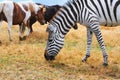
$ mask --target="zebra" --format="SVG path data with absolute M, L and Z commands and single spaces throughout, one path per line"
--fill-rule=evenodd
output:
M 120 15 L 119 17 L 120 11 L 120 0 L 70 0 L 64 4 L 62 9 L 60 10 L 59 11 L 50 22 L 47 29 L 45 30 L 49 33 L 46 47 L 45 51 L 44 56 L 46 60 L 54 60 L 56 55 L 57 55 L 62 48 L 64 44 L 64 40 L 65 36 L 70 30 L 74 24 L 78 22 L 79 23 L 82 25 L 86 26 L 87 30 L 87 44 L 86 53 L 82 60 L 84 62 L 86 62 L 88 58 L 89 56 L 90 58 L 90 50 L 92 41 L 92 37 L 93 33 L 94 33 L 96 37 L 102 51 L 103 55 L 103 61 L 104 61 L 103 65 L 106 66 L 108 65 L 108 55 L 106 51 L 105 44 L 104 46 L 104 41 L 102 37 L 102 34 L 100 29 L 100 25 L 113 27 L 114 26 L 120 25 Z

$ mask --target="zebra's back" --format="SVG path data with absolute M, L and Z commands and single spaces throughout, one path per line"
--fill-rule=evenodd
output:
M 85 0 L 84 2 L 83 0 L 85 7 L 86 5 L 86 7 L 91 13 L 96 14 L 99 20 L 100 24 L 100 25 L 107 26 L 113 26 L 120 25 L 120 0 Z

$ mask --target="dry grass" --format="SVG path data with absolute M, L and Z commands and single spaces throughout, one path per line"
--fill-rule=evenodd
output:
M 99 47 L 95 37 L 93 37 L 93 40 L 91 52 L 91 56 L 86 63 L 82 63 L 81 60 L 85 53 L 86 47 L 86 31 L 85 27 L 79 25 L 79 29 L 77 30 L 73 30 L 73 29 L 67 34 L 64 47 L 61 51 L 56 58 L 56 60 L 52 62 L 47 62 L 44 58 L 44 56 L 43 56 L 46 43 L 47 37 L 46 29 L 47 25 L 41 26 L 37 23 L 34 26 L 34 31 L 29 37 L 26 41 L 24 41 L 20 42 L 18 38 L 18 26 L 13 26 L 12 30 L 13 36 L 14 41 L 12 42 L 9 41 L 7 29 L 7 24 L 3 23 L 2 28 L 0 31 L 0 39 L 2 43 L 0 47 L 0 80 L 111 80 L 120 79 L 120 58 L 119 60 L 120 54 L 120 27 L 112 28 L 101 28 L 105 42 L 105 43 L 109 57 L 109 66 L 105 67 L 102 65 L 103 61 L 102 53 L 100 48 Z

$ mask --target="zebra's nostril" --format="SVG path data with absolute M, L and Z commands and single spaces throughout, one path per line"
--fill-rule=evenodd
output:
M 53 56 L 49 56 L 47 52 L 47 50 L 45 50 L 44 56 L 47 61 L 50 60 L 50 61 L 55 60 L 55 57 Z

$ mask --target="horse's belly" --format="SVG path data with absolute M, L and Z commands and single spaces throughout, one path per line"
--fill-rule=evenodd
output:
M 20 20 L 19 18 L 17 19 L 13 19 L 13 23 L 11 24 L 16 25 L 23 23 L 23 20 Z

